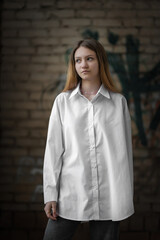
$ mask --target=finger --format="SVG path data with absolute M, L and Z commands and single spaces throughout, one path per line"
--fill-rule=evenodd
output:
M 51 212 L 46 212 L 47 217 L 53 220 L 57 220 L 57 218 L 52 215 Z
M 49 206 L 50 205 L 46 205 L 44 209 L 45 212 L 51 212 L 51 205 Z
M 53 217 L 57 217 L 58 215 L 56 211 L 56 203 L 53 203 L 52 206 L 52 213 Z
M 53 216 L 52 215 L 51 208 L 52 210 L 51 206 L 53 205 L 49 204 L 46 204 L 45 208 L 44 206 L 44 210 L 45 212 L 47 217 L 52 219 L 55 220 Z

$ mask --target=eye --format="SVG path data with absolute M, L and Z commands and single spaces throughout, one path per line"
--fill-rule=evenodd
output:
M 76 59 L 75 62 L 78 63 L 80 62 L 80 59 Z
M 88 57 L 88 58 L 86 59 L 90 61 L 94 59 L 92 57 Z

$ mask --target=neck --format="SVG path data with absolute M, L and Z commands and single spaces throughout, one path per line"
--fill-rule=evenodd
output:
M 82 93 L 95 94 L 96 94 L 100 87 L 101 86 L 101 82 L 99 81 L 93 81 L 81 80 L 80 88 Z

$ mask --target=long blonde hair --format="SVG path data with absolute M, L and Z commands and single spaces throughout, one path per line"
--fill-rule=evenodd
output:
M 114 84 L 109 71 L 109 66 L 106 53 L 102 45 L 96 40 L 91 38 L 87 38 L 79 41 L 77 43 L 73 49 L 70 55 L 68 66 L 67 77 L 65 86 L 63 90 L 61 91 L 63 92 L 74 89 L 77 85 L 81 79 L 81 78 L 77 73 L 75 67 L 75 60 L 74 56 L 77 49 L 82 46 L 90 49 L 96 53 L 99 65 L 99 68 L 100 80 L 104 85 L 107 88 L 111 91 L 116 92 L 120 92 L 116 87 Z

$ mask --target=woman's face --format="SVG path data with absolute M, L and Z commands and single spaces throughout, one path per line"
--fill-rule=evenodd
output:
M 95 80 L 99 81 L 99 66 L 97 57 L 95 52 L 88 48 L 80 46 L 75 52 L 74 59 L 75 57 L 75 68 L 77 73 L 82 79 L 83 80 L 88 80 L 95 81 Z

